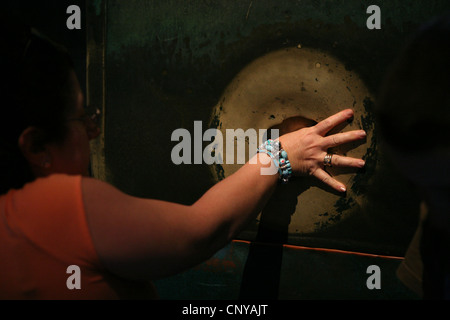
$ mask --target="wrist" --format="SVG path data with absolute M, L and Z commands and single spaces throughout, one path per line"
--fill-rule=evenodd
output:
M 276 140 L 268 139 L 257 149 L 257 153 L 265 153 L 271 158 L 272 162 L 275 167 L 272 174 L 278 173 L 279 179 L 281 183 L 286 184 L 292 176 L 292 170 L 290 162 L 288 158 L 287 152 L 282 148 L 281 142 L 277 139 Z

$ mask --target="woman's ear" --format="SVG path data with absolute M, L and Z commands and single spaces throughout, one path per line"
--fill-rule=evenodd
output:
M 45 145 L 45 136 L 44 132 L 40 129 L 36 127 L 27 127 L 22 133 L 19 137 L 18 141 L 18 145 L 23 155 L 32 167 L 43 168 L 50 168 L 51 164 L 50 153 Z

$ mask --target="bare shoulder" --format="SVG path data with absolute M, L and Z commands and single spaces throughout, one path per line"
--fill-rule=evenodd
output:
M 100 196 L 107 196 L 115 194 L 120 194 L 125 195 L 119 190 L 115 187 L 108 183 L 94 178 L 86 177 L 82 177 L 82 190 L 84 198 L 97 198 Z
M 111 264 L 112 261 L 122 260 L 121 256 L 126 252 L 122 239 L 116 235 L 126 236 L 133 233 L 132 226 L 126 222 L 129 215 L 125 214 L 130 211 L 127 204 L 130 201 L 128 196 L 112 185 L 106 182 L 93 178 L 83 177 L 81 185 L 87 223 L 90 230 L 93 243 L 100 259 L 107 268 L 114 272 L 114 265 Z
M 86 213 L 90 219 L 100 218 L 104 221 L 105 215 L 109 216 L 109 220 L 113 218 L 112 214 L 116 213 L 121 215 L 125 207 L 130 206 L 133 202 L 139 200 L 121 191 L 114 186 L 106 182 L 96 179 L 87 177 L 83 177 L 81 182 L 82 192 Z
M 91 233 L 93 242 L 100 259 L 109 270 L 120 276 L 133 279 L 150 280 L 160 276 L 180 267 L 179 259 L 183 261 L 190 260 L 185 256 L 190 252 L 186 248 L 191 242 L 193 226 L 185 221 L 186 216 L 190 211 L 190 207 L 157 200 L 141 198 L 126 194 L 112 185 L 102 181 L 90 178 L 82 178 L 82 189 L 87 222 Z M 173 237 L 174 233 L 181 237 Z

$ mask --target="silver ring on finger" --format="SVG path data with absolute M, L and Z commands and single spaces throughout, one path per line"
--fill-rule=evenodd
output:
M 333 154 L 331 154 L 327 153 L 324 158 L 324 161 L 323 162 L 325 167 L 332 167 L 332 160 Z

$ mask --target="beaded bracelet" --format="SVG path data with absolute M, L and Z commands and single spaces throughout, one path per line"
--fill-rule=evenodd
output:
M 279 140 L 268 139 L 257 149 L 257 153 L 263 152 L 269 155 L 274 162 L 275 166 L 278 168 L 279 178 L 282 183 L 285 184 L 288 182 L 292 174 L 292 169 L 285 150 L 283 149 Z

